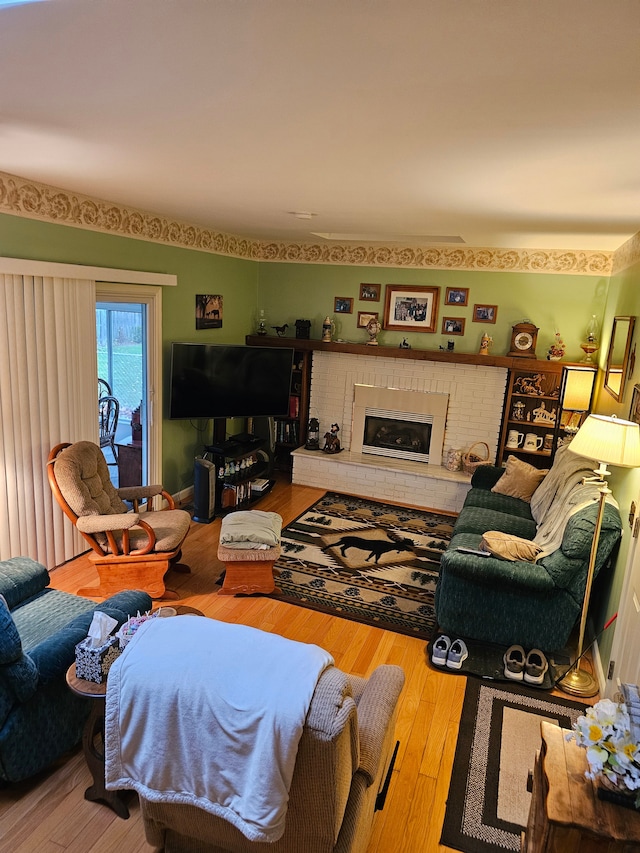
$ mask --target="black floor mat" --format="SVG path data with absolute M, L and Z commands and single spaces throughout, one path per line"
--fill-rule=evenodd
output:
M 426 647 L 429 663 L 434 669 L 453 674 L 473 675 L 484 679 L 545 690 L 553 689 L 557 680 L 563 677 L 570 665 L 570 657 L 568 649 L 548 654 L 549 667 L 542 684 L 538 685 L 523 681 L 515 681 L 505 677 L 503 657 L 508 647 L 495 644 L 484 643 L 474 640 L 463 638 L 468 650 L 468 657 L 463 663 L 461 669 L 452 669 L 446 666 L 437 666 L 432 663 L 432 652 L 433 644 L 440 634 L 434 634 L 434 639 L 429 642 Z

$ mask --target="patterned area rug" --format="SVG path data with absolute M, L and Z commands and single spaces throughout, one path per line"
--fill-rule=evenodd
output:
M 531 796 L 526 790 L 528 772 L 533 769 L 536 751 L 541 745 L 540 720 L 556 722 L 563 728 L 570 729 L 579 715 L 584 713 L 585 706 L 577 702 L 514 686 L 508 688 L 491 685 L 474 678 L 468 678 L 443 828 L 440 843 L 465 853 L 497 853 L 501 851 L 520 851 L 520 836 L 527 823 Z
M 440 556 L 450 540 L 455 516 L 400 507 L 361 498 L 329 492 L 282 532 L 282 554 L 275 566 L 278 599 L 428 640 L 435 629 L 434 593 L 439 570 Z

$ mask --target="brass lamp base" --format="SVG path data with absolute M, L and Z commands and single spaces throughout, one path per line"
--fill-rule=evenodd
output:
M 591 673 L 579 668 L 573 666 L 557 684 L 560 690 L 568 694 L 583 697 L 591 697 L 595 695 L 599 692 L 599 687 L 598 683 Z

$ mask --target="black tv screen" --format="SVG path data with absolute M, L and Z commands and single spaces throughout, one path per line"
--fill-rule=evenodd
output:
M 186 343 L 172 343 L 170 391 L 170 419 L 178 419 L 286 416 L 289 411 L 289 400 L 294 350 L 289 348 L 254 347 L 238 345 L 217 345 Z

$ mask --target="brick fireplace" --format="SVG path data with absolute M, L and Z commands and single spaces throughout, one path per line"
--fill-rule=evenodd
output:
M 501 367 L 406 358 L 399 359 L 378 354 L 371 356 L 329 351 L 314 351 L 311 378 L 310 415 L 320 419 L 321 435 L 334 423 L 339 423 L 342 452 L 334 455 L 300 449 L 294 452 L 293 482 L 381 499 L 456 512 L 460 509 L 469 486 L 469 476 L 461 472 L 451 472 L 444 468 L 442 455 L 449 448 L 466 449 L 479 440 L 488 444 L 491 458 L 495 458 L 498 443 L 507 369 Z M 372 406 L 385 412 L 390 409 L 382 390 L 414 392 L 417 396 L 439 398 L 441 403 L 446 400 L 442 439 L 438 439 L 436 455 L 430 451 L 428 462 L 362 451 L 362 424 L 355 401 L 361 394 L 358 385 L 381 390 L 381 405 Z

